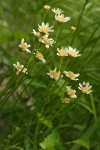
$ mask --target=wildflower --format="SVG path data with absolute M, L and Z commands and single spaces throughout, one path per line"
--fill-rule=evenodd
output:
M 64 48 L 62 47 L 61 49 L 57 48 L 58 53 L 56 54 L 59 56 L 63 57 L 64 56 L 68 56 L 68 54 L 66 48 Z
M 60 102 L 65 103 L 70 103 L 71 99 L 69 98 L 63 98 L 61 99 L 62 101 Z
M 46 25 L 43 21 L 42 24 L 43 25 L 38 25 L 39 32 L 41 32 L 45 34 L 48 34 L 50 32 L 54 32 L 54 30 L 52 30 L 52 27 L 54 26 L 49 27 L 49 23 L 46 23 Z
M 46 73 L 53 79 L 58 80 L 60 76 L 60 71 L 57 72 L 56 70 L 58 69 L 56 67 L 52 72 L 51 69 L 49 73 Z
M 22 50 L 27 52 L 30 53 L 32 52 L 27 48 L 31 47 L 31 45 L 24 42 L 24 38 L 23 37 L 19 46 Z
M 52 6 L 46 5 L 44 7 L 45 10 L 49 10 L 51 7 Z
M 63 73 L 72 80 L 80 80 L 77 78 L 80 74 L 79 73 L 75 74 L 71 71 L 66 72 L 68 71 L 64 71 Z
M 93 87 L 89 85 L 89 82 L 85 83 L 84 81 L 82 84 L 80 82 L 79 85 L 78 89 L 82 91 L 83 93 L 90 94 L 92 92 L 91 88 Z
M 76 27 L 72 26 L 71 29 L 73 31 L 77 30 L 76 29 Z
M 78 57 L 82 55 L 78 53 L 80 52 L 75 49 L 77 48 L 73 49 L 70 45 L 68 50 L 67 50 L 69 55 L 73 57 Z
M 58 8 L 56 10 L 55 8 L 51 10 L 53 11 L 55 15 L 59 15 L 64 12 L 62 10 Z
M 46 48 L 49 48 L 50 45 L 51 47 L 54 42 L 55 41 L 51 38 L 48 38 L 48 35 L 46 35 L 39 39 L 39 41 L 43 43 L 44 43 Z
M 60 15 L 55 15 L 55 18 L 58 22 L 63 23 L 64 23 L 70 20 L 70 17 L 65 17 L 65 19 L 63 14 L 58 14 Z
M 44 63 L 46 63 L 46 59 L 45 61 L 43 54 L 37 51 L 36 54 L 36 58 L 40 60 Z
M 22 73 L 28 74 L 27 69 L 28 68 L 24 68 L 24 65 L 21 65 L 18 61 L 17 64 L 13 64 L 13 66 L 17 69 L 17 73 L 16 73 L 18 76 L 19 72 L 24 72 Z
M 40 32 L 36 32 L 33 28 L 33 31 L 30 33 L 33 33 L 35 37 L 40 38 L 42 36 Z
M 66 86 L 67 90 L 67 92 L 66 90 L 67 94 L 71 97 L 69 98 L 77 98 L 77 95 L 75 94 L 76 92 L 76 90 L 74 90 L 70 87 L 72 86 Z

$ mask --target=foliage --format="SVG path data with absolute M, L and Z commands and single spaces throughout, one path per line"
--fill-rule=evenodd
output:
M 9 0 L 1 0 L 0 15 L 0 50 L 0 98 L 0 150 L 11 150 L 64 150 L 69 149 L 74 150 L 87 149 L 100 150 L 99 140 L 100 142 L 100 114 L 99 110 L 100 104 L 100 65 L 99 44 L 100 40 L 100 24 L 99 11 L 100 5 L 99 0 L 80 0 L 76 1 L 72 0 L 40 0 L 26 0 L 22 1 L 18 0 L 17 1 Z M 44 21 L 45 23 L 49 22 L 51 27 L 53 24 L 55 32 L 51 33 L 51 37 L 56 41 L 53 46 L 48 49 L 36 39 L 32 33 L 31 33 L 34 28 L 37 32 L 38 25 Z M 62 72 L 65 70 L 72 70 L 73 72 L 80 73 L 79 81 L 73 81 L 66 77 L 65 75 L 57 81 L 50 78 L 50 76 L 46 74 L 55 67 Z M 46 15 L 44 8 L 43 8 L 46 4 L 51 6 L 53 8 L 60 8 L 64 11 L 64 15 L 72 17 L 70 21 L 61 25 L 55 23 L 53 11 L 49 11 Z M 71 59 L 67 57 L 63 59 L 56 55 L 57 51 L 57 47 L 64 46 L 69 46 L 69 45 L 79 50 L 81 57 Z M 66 86 L 71 86 L 76 89 L 77 99 L 73 99 L 68 103 L 62 103 L 61 99 L 65 97 Z M 89 95 L 83 94 L 77 89 L 78 83 L 84 81 L 91 83 L 93 92 Z M 31 49 L 32 54 L 21 51 L 18 46 L 23 37 L 27 43 L 31 44 Z M 16 69 L 13 65 L 18 61 L 28 69 L 28 74 L 20 73 L 16 76 Z M 44 64 L 35 57 L 36 51 L 36 49 L 43 53 L 46 60 L 46 64 Z M 74 26 L 78 29 L 74 32 L 72 32 L 70 26 Z

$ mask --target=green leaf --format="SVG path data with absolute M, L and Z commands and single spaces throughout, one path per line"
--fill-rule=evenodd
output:
M 48 120 L 41 115 L 43 114 L 37 113 L 37 118 L 38 116 L 39 121 L 49 128 L 52 128 L 53 126 L 51 121 L 49 120 Z
M 31 148 L 30 149 L 31 145 L 31 140 L 28 134 L 26 133 L 24 141 L 25 150 L 30 150 Z
M 29 84 L 31 82 L 31 84 L 32 85 L 36 87 L 46 88 L 47 86 L 44 82 L 36 80 L 33 80 L 32 83 L 31 80 L 32 79 L 28 79 L 24 82 L 27 84 Z
M 93 114 L 93 110 L 88 106 L 85 104 L 81 102 L 79 102 L 79 106 L 80 105 L 86 109 L 91 113 Z
M 79 139 L 72 142 L 80 145 L 84 147 L 88 150 L 90 150 L 90 144 L 88 139 Z
M 57 133 L 55 132 L 54 132 L 50 134 L 44 139 L 44 141 L 40 143 L 41 148 L 43 148 L 45 150 L 57 150 L 55 149 L 57 145 L 58 143 L 59 145 L 59 137 Z
M 68 142 L 65 143 L 68 144 L 74 143 L 84 147 L 85 148 L 88 150 L 90 150 L 90 144 L 89 139 L 85 138 L 80 138 L 80 139 Z M 78 149 L 77 145 L 74 145 L 72 148 L 72 150 L 76 150 L 77 147 L 77 150 L 78 150 Z

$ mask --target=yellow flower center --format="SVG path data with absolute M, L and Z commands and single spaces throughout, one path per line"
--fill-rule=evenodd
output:
M 24 67 L 23 65 L 18 65 L 17 68 L 18 71 L 22 71 Z
M 72 96 L 75 95 L 75 91 L 70 88 L 67 89 L 68 95 Z
M 68 74 L 69 77 L 71 78 L 75 78 L 75 74 L 73 72 L 69 71 Z
M 43 57 L 42 53 L 38 52 L 37 51 L 36 56 L 37 58 L 41 60 L 43 59 Z
M 90 89 L 89 86 L 86 85 L 82 87 L 82 91 L 83 93 L 87 93 L 89 90 Z
M 61 14 L 61 16 L 59 16 L 59 20 L 62 22 L 64 22 L 64 18 Z
M 48 27 L 43 26 L 45 27 L 40 27 L 41 32 L 45 33 L 46 35 L 49 31 Z
M 43 41 L 45 45 L 50 45 L 50 40 L 48 38 L 44 38 Z
M 75 29 L 77 28 L 72 26 L 71 29 L 73 31 L 77 30 Z
M 77 55 L 76 51 L 72 50 L 71 49 L 69 54 L 74 57 L 78 56 Z
M 20 46 L 22 49 L 26 49 L 27 48 L 27 44 L 22 42 L 20 45 Z
M 46 5 L 43 7 L 47 10 L 49 10 L 51 7 L 47 5 Z
M 38 38 L 42 37 L 41 36 L 41 35 L 38 31 L 36 34 L 37 39 Z
M 59 52 L 59 55 L 62 56 L 66 56 L 67 54 L 67 52 L 66 51 L 61 49 Z
M 51 78 L 57 79 L 55 78 L 59 78 L 59 74 L 60 76 L 59 72 L 53 71 L 49 74 L 53 77 Z
M 64 98 L 63 101 L 65 103 L 69 103 L 70 101 L 70 99 L 68 98 Z
M 58 15 L 62 12 L 60 10 L 56 10 L 54 11 L 56 15 Z

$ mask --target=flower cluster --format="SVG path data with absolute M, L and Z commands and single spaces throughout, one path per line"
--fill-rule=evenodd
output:
M 76 58 L 81 56 L 81 55 L 78 50 L 75 49 L 77 48 L 70 47 L 72 46 L 66 47 L 61 46 L 61 48 L 57 48 L 57 56 L 61 57 L 65 57 L 67 56 Z M 57 8 L 57 9 L 55 8 L 50 10 L 52 10 L 52 11 L 55 15 L 56 22 L 57 21 L 61 23 L 64 23 L 70 20 L 70 17 L 64 17 L 63 11 L 61 9 Z M 75 90 L 70 86 L 66 86 L 66 92 L 68 96 L 67 98 L 62 98 L 62 102 L 65 103 L 69 103 L 71 99 L 76 98 L 77 98 L 76 91 L 77 90 Z M 53 69 L 55 70 L 50 70 L 49 73 L 46 73 L 53 79 L 58 80 L 62 77 L 64 76 L 62 75 L 61 74 L 61 70 L 57 71 L 57 68 Z M 65 76 L 72 80 L 76 81 L 80 79 L 78 77 L 81 75 L 78 73 L 73 73 L 75 72 L 68 70 L 70 71 L 63 71 L 63 74 L 65 74 Z M 83 84 L 79 83 L 79 85 L 78 89 L 82 91 L 84 93 L 88 94 L 93 91 L 91 90 L 90 90 L 92 86 L 89 86 L 89 85 L 88 81 L 87 83 L 83 82 Z M 71 25 L 71 30 L 74 31 L 76 30 L 76 27 L 72 26 Z
M 13 64 L 13 65 L 16 69 L 17 70 L 16 74 L 19 75 L 20 72 L 27 74 L 28 74 L 27 70 L 28 69 L 23 66 L 25 65 L 23 65 L 18 62 L 16 63 L 18 64 Z M 31 45 L 24 42 L 24 38 L 22 38 L 20 45 L 19 43 L 19 47 L 23 52 L 26 51 L 27 53 L 31 53 L 32 52 L 28 49 L 32 46 Z
M 41 25 L 38 24 L 38 32 L 36 32 L 33 28 L 33 32 L 32 32 L 37 39 L 38 37 L 39 42 L 43 43 L 44 44 L 46 48 L 48 48 L 54 44 L 54 40 L 51 38 L 49 38 L 50 33 L 54 32 L 53 28 L 52 30 L 53 26 L 51 26 L 50 28 L 49 23 L 44 23 L 43 21 Z
M 57 55 L 62 57 L 65 56 L 78 57 L 82 55 L 78 53 L 80 52 L 75 49 L 77 48 L 72 48 L 70 45 L 69 48 L 65 47 L 66 48 L 62 47 L 60 48 L 62 49 L 58 48 L 57 49 Z
M 57 21 L 61 23 L 64 23 L 70 20 L 70 17 L 64 17 L 64 14 L 61 14 L 64 12 L 62 10 L 58 8 L 56 10 L 55 8 L 53 9 L 52 10 L 55 15 L 56 22 Z
M 39 42 L 43 45 L 44 49 L 46 48 L 50 48 L 55 42 L 55 40 L 54 39 L 50 37 L 51 33 L 55 32 L 54 31 L 54 26 L 50 26 L 50 24 L 49 23 L 45 23 L 45 21 L 44 21 L 40 24 L 38 24 L 38 30 L 37 32 L 34 28 L 32 31 L 33 36 L 34 35 L 37 40 L 37 42 Z M 53 67 L 56 69 L 52 70 L 52 69 L 48 71 L 47 76 L 48 74 L 50 78 L 57 81 L 61 78 L 64 77 L 66 83 L 66 81 L 67 77 L 69 80 L 78 81 L 79 79 L 80 74 L 79 73 L 75 73 L 72 71 L 68 69 L 68 70 L 63 69 L 62 63 L 59 63 L 58 66 L 59 67 Z M 60 47 L 56 47 L 56 50 L 58 51 L 54 51 L 54 52 L 59 60 L 63 58 L 59 58 L 61 57 L 69 57 L 69 59 L 74 58 L 80 57 L 81 55 L 77 49 L 70 46 L 66 47 L 62 46 L 59 48 Z M 55 15 L 55 19 L 57 22 L 64 23 L 70 20 L 70 17 L 64 17 L 63 10 L 59 9 L 60 8 L 55 8 L 51 9 L 51 7 L 52 6 L 46 5 L 45 4 L 44 8 L 46 11 L 52 9 L 51 10 Z M 69 87 L 67 82 L 67 84 L 65 94 L 67 94 L 67 97 L 61 98 L 62 102 L 65 103 L 70 103 L 71 99 L 75 99 L 78 97 L 77 94 L 76 90 L 71 86 L 69 84 Z M 83 93 L 88 94 L 92 92 L 91 88 L 93 87 L 91 86 L 90 86 L 89 82 L 82 82 L 84 83 L 79 83 L 78 89 Z M 45 56 L 44 52 L 46 52 L 38 48 L 38 50 L 35 49 L 35 52 L 32 54 L 35 54 L 36 59 L 40 60 L 41 61 L 45 64 L 47 61 L 44 56 Z M 28 49 L 32 46 L 31 45 L 24 42 L 24 38 L 22 38 L 20 45 L 19 43 L 19 48 L 23 51 L 27 51 L 25 52 L 30 53 L 32 52 Z M 18 62 L 16 63 L 18 64 L 13 64 L 14 66 L 17 70 L 17 74 L 19 74 L 21 72 L 23 73 L 28 74 L 27 70 L 28 69 L 23 66 L 25 65 L 23 65 Z M 76 27 L 72 26 L 71 25 L 71 30 L 74 31 L 76 30 Z M 64 63 L 65 65 L 65 62 Z

